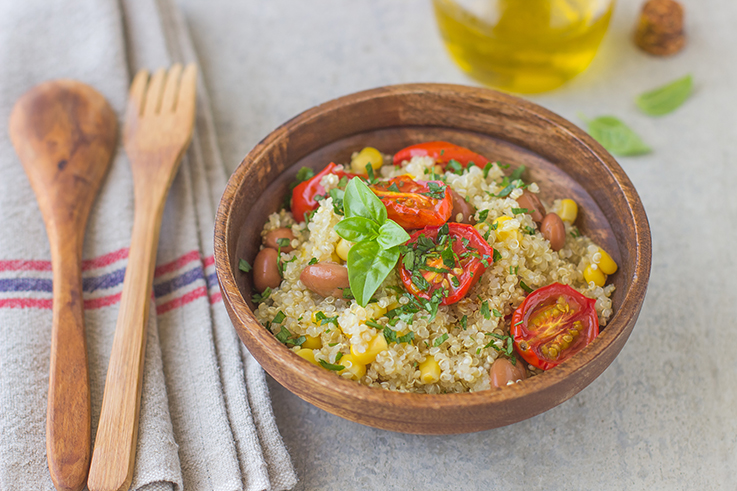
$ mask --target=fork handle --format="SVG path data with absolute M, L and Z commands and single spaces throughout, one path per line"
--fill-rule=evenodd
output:
M 136 192 L 135 214 L 131 242 L 121 298 L 120 306 L 106 379 L 101 412 L 87 485 L 90 491 L 115 491 L 128 489 L 133 477 L 137 440 L 147 325 L 160 226 L 166 193 L 155 197 L 149 194 Z

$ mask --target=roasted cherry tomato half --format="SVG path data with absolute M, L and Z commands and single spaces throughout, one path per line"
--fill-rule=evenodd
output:
M 331 173 L 336 175 L 340 178 L 346 175 L 349 179 L 355 176 L 355 174 L 348 173 L 341 170 L 334 170 L 338 166 L 332 162 L 312 178 L 297 185 L 292 192 L 292 203 L 291 207 L 294 218 L 299 222 L 303 222 L 308 213 L 318 208 L 319 202 L 315 200 L 315 196 L 320 195 L 325 195 L 325 189 L 320 184 L 321 179 L 326 175 Z
M 370 187 L 386 207 L 388 217 L 396 222 L 405 229 L 416 229 L 428 226 L 442 225 L 450 218 L 453 208 L 453 200 L 450 188 L 442 182 L 436 181 L 415 181 L 408 174 L 387 180 L 374 183 Z
M 595 300 L 586 297 L 569 286 L 558 283 L 554 283 L 548 286 L 538 289 L 531 293 L 513 314 L 510 333 L 513 337 L 516 350 L 527 362 L 546 371 L 556 366 L 580 351 L 594 339 L 599 333 L 598 317 L 595 308 Z
M 442 226 L 427 227 L 414 233 L 406 244 L 411 248 L 400 257 L 400 277 L 406 290 L 415 296 L 426 300 L 435 299 L 442 299 L 441 305 L 453 304 L 463 298 L 471 287 L 477 282 L 486 269 L 493 261 L 493 250 L 473 226 L 467 224 L 449 223 Z
M 395 166 L 399 166 L 405 160 L 409 161 L 416 156 L 428 156 L 433 158 L 439 166 L 440 164 L 444 168 L 451 160 L 455 160 L 464 168 L 471 162 L 480 167 L 484 167 L 490 160 L 468 149 L 451 143 L 440 141 L 433 141 L 410 146 L 401 150 L 394 155 L 393 162 Z

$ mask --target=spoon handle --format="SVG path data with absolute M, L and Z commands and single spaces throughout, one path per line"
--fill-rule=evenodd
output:
M 131 482 L 134 468 L 138 429 L 147 326 L 158 240 L 165 196 L 153 196 L 149 193 L 137 193 L 133 229 L 120 306 L 107 374 L 100 418 L 88 481 L 88 488 L 93 491 L 108 491 L 127 490 Z
M 70 233 L 68 237 L 50 238 L 51 244 L 53 279 L 53 313 L 51 345 L 49 391 L 47 407 L 46 442 L 48 463 L 51 476 L 57 490 L 80 490 L 85 484 L 90 461 L 90 395 L 88 375 L 88 362 L 85 335 L 81 269 L 82 239 L 80 234 Z

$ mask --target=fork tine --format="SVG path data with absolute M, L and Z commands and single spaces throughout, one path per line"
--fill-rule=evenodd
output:
M 148 70 L 143 69 L 136 74 L 131 84 L 128 103 L 126 110 L 126 120 L 130 120 L 135 117 L 141 114 L 143 107 L 143 102 L 149 77 Z
M 170 68 L 166 78 L 166 84 L 164 90 L 163 99 L 161 107 L 161 112 L 170 112 L 175 110 L 180 82 L 180 78 L 182 70 L 182 66 L 180 63 L 176 63 Z
M 197 66 L 193 63 L 190 63 L 185 67 L 181 80 L 176 108 L 178 113 L 187 114 L 191 114 L 194 120 L 196 93 Z
M 161 103 L 161 99 L 166 78 L 166 72 L 162 67 L 155 72 L 151 78 L 147 92 L 142 113 L 143 116 L 156 114 L 160 111 Z

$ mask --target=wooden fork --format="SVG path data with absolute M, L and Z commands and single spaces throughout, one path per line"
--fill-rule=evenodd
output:
M 146 70 L 138 72 L 131 85 L 123 135 L 125 150 L 131 162 L 135 197 L 134 223 L 119 311 L 106 380 L 100 419 L 95 442 L 88 481 L 89 491 L 108 491 L 127 490 L 132 480 L 136 451 L 147 322 L 161 221 L 167 194 L 192 135 L 195 113 L 196 68 L 192 63 L 184 69 L 177 63 L 167 72 L 160 68 L 151 78 Z

